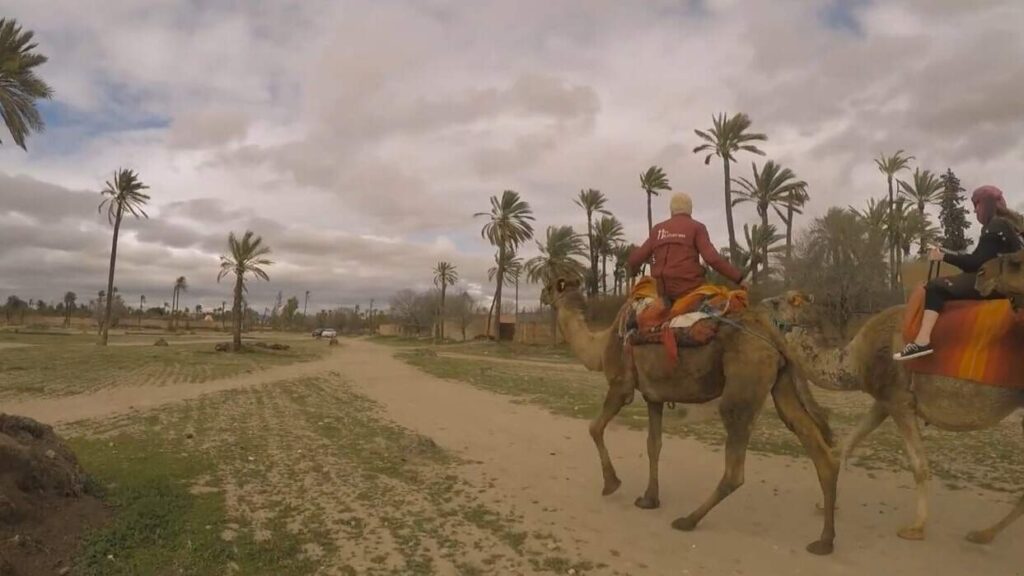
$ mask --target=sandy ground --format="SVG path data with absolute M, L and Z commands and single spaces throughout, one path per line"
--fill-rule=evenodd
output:
M 34 346 L 31 344 L 13 342 L 0 342 L 0 350 L 20 348 Z
M 460 470 L 467 480 L 479 486 L 492 486 L 484 496 L 517 511 L 529 529 L 553 533 L 573 555 L 609 566 L 604 572 L 662 575 L 807 574 L 843 575 L 889 573 L 905 575 L 967 574 L 1024 575 L 1018 543 L 1024 535 L 1024 522 L 1010 528 L 992 546 L 977 546 L 962 539 L 968 530 L 987 526 L 1007 512 L 1011 502 L 1007 495 L 976 489 L 955 491 L 933 486 L 932 513 L 927 542 L 905 542 L 895 536 L 896 529 L 911 518 L 913 495 L 910 474 L 871 473 L 855 469 L 841 475 L 837 549 L 833 557 L 813 557 L 802 549 L 821 531 L 821 517 L 814 509 L 821 496 L 809 460 L 749 455 L 745 486 L 714 510 L 694 533 L 671 531 L 671 520 L 692 510 L 710 493 L 722 472 L 723 455 L 711 447 L 688 439 L 666 438 L 662 456 L 662 510 L 644 512 L 633 507 L 633 499 L 642 492 L 646 479 L 645 434 L 612 425 L 608 435 L 608 444 L 624 484 L 616 495 L 600 497 L 601 478 L 596 454 L 584 421 L 557 416 L 463 384 L 431 377 L 393 358 L 391 348 L 360 341 L 347 341 L 345 346 L 320 360 L 202 384 L 167 387 L 123 387 L 75 397 L 19 402 L 1 408 L 57 424 L 88 418 L 103 418 L 164 405 L 217 391 L 250 387 L 283 379 L 335 370 L 349 380 L 355 390 L 381 403 L 392 421 L 427 436 L 468 461 Z

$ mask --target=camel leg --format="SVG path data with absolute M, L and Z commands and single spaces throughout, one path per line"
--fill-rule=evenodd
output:
M 923 540 L 928 512 L 928 493 L 930 477 L 929 469 L 924 450 L 916 415 L 910 410 L 901 410 L 892 414 L 893 418 L 904 441 L 910 465 L 912 469 L 916 485 L 917 497 L 917 505 L 915 519 L 913 525 L 898 530 L 898 536 L 904 539 L 913 540 Z
M 825 504 L 824 508 L 825 520 L 820 539 L 807 546 L 809 552 L 819 555 L 829 554 L 833 551 L 835 534 L 834 521 L 839 466 L 823 434 L 801 402 L 792 380 L 792 376 L 787 372 L 783 372 L 772 392 L 778 414 L 788 428 L 796 434 L 815 465 Z
M 967 539 L 973 543 L 982 544 L 988 544 L 1003 530 L 1024 514 L 1024 495 L 1018 502 L 1008 515 L 994 525 L 986 529 L 977 531 L 972 531 L 967 535 Z M 1024 420 L 1022 420 L 1022 427 L 1024 427 Z
M 678 530 L 687 531 L 693 530 L 709 511 L 744 484 L 745 457 L 752 430 L 754 418 L 759 410 L 764 398 L 752 402 L 749 397 L 742 399 L 730 399 L 723 397 L 719 410 L 726 428 L 727 436 L 725 449 L 726 465 L 722 478 L 709 498 L 698 508 L 687 516 L 679 518 L 672 522 L 672 527 Z M 747 379 L 743 384 L 753 387 L 754 381 Z
M 604 432 L 609 423 L 632 397 L 632 391 L 625 391 L 621 388 L 610 385 L 600 415 L 591 423 L 589 430 L 598 451 L 601 464 L 604 483 L 602 495 L 609 495 L 615 492 L 620 486 L 621 482 L 616 473 L 604 441 Z
M 877 401 L 872 406 L 870 410 L 861 421 L 857 429 L 848 437 L 843 442 L 841 450 L 841 461 L 847 470 L 849 466 L 849 458 L 856 447 L 869 435 L 873 432 L 887 419 L 889 415 L 883 404 Z
M 649 482 L 645 494 L 635 501 L 635 505 L 642 509 L 655 509 L 660 506 L 659 493 L 659 461 L 662 442 L 662 420 L 664 403 L 659 402 L 648 402 L 649 427 L 647 445 L 649 461 Z

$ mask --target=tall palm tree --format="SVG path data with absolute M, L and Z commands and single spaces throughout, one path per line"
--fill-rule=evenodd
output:
M 889 234 L 890 288 L 894 290 L 899 286 L 899 269 L 897 249 L 897 230 L 895 226 L 899 220 L 896 213 L 896 202 L 894 184 L 895 175 L 904 170 L 909 169 L 910 162 L 914 157 L 907 154 L 901 149 L 889 156 L 881 154 L 875 159 L 875 163 L 880 172 L 886 175 L 888 188 Z
M 849 210 L 861 220 L 867 227 L 867 234 L 873 238 L 877 238 L 881 235 L 887 234 L 889 227 L 888 222 L 889 218 L 888 205 L 885 199 L 879 200 L 871 197 L 863 209 L 858 209 L 850 206 Z
M 438 321 L 439 325 L 439 333 L 440 339 L 443 343 L 444 337 L 444 330 L 445 304 L 447 287 L 455 284 L 458 280 L 458 275 L 456 266 L 446 261 L 440 261 L 435 266 L 433 271 L 435 275 L 433 279 L 435 286 L 439 286 L 441 290 L 439 317 Z
M 582 278 L 586 268 L 575 258 L 587 255 L 581 237 L 569 226 L 548 226 L 544 243 L 537 242 L 540 254 L 526 262 L 525 268 L 527 275 L 527 281 L 535 283 L 545 283 L 560 278 Z M 557 332 L 557 318 L 554 308 L 552 308 L 552 344 L 555 343 Z
M 645 193 L 647 201 L 647 216 L 649 227 L 649 234 L 653 228 L 652 205 L 652 197 L 659 195 L 659 191 L 670 191 L 671 187 L 667 176 L 662 168 L 657 166 L 651 166 L 644 172 L 640 174 L 640 184 Z
M 806 187 L 806 182 L 797 180 L 795 174 L 788 168 L 784 168 L 769 159 L 759 172 L 756 163 L 752 163 L 753 181 L 742 177 L 733 180 L 741 189 L 732 191 L 736 196 L 733 201 L 734 205 L 748 202 L 755 204 L 756 210 L 761 220 L 761 229 L 766 229 L 769 224 L 768 217 L 769 209 L 774 210 L 787 226 L 786 245 L 786 253 L 790 254 L 791 238 L 791 223 L 794 214 L 801 213 L 794 195 L 799 195 Z M 768 262 L 767 246 L 763 246 L 760 263 L 767 266 Z
M 611 213 L 605 207 L 607 199 L 603 193 L 595 189 L 587 189 L 580 191 L 574 203 L 585 210 L 587 218 L 587 230 L 589 257 L 589 262 L 591 274 L 588 279 L 588 292 L 591 296 L 598 292 L 597 281 L 597 274 L 598 252 L 595 244 L 593 218 L 595 214 L 607 215 Z
M 241 335 L 244 292 L 247 292 L 246 281 L 246 275 L 250 275 L 255 278 L 269 281 L 269 277 L 263 268 L 274 263 L 265 257 L 272 251 L 269 247 L 263 244 L 262 238 L 247 230 L 240 241 L 233 232 L 229 232 L 228 243 L 228 255 L 221 255 L 221 269 L 217 278 L 218 283 L 224 277 L 230 274 L 235 274 L 235 280 L 233 306 L 233 335 L 232 350 L 236 352 L 241 351 Z
M 519 303 L 519 286 L 523 270 L 523 260 L 514 252 L 507 252 L 505 255 L 505 261 L 501 267 L 504 271 L 505 280 L 504 287 L 514 288 L 515 292 L 515 305 L 517 325 L 518 325 Z M 488 281 L 494 281 L 499 268 L 496 255 L 496 265 L 488 269 Z
M 178 310 L 180 310 L 180 297 L 181 293 L 187 291 L 188 286 L 186 277 L 180 276 L 174 281 L 172 292 L 172 328 L 176 328 L 177 324 L 176 315 Z
M 751 143 L 767 141 L 767 135 L 747 132 L 753 122 L 745 113 L 738 113 L 728 118 L 724 112 L 713 117 L 713 127 L 709 130 L 695 130 L 696 135 L 706 143 L 694 148 L 693 153 L 706 153 L 705 164 L 709 164 L 713 156 L 717 156 L 722 159 L 724 172 L 724 191 L 730 254 L 737 254 L 737 246 L 732 208 L 730 166 L 735 159 L 735 154 L 744 151 L 763 156 L 765 153 Z
M 77 295 L 71 291 L 65 293 L 63 300 L 65 316 L 64 325 L 66 327 L 70 327 L 71 315 L 77 299 Z
M 612 255 L 614 248 L 624 239 L 624 231 L 621 223 L 615 216 L 604 216 L 595 224 L 595 232 L 594 236 L 597 250 L 601 258 L 601 278 L 602 292 L 608 294 L 607 283 L 607 263 L 608 257 Z
M 925 210 L 928 205 L 937 205 L 941 203 L 944 186 L 941 180 L 929 170 L 922 171 L 916 167 L 911 182 L 899 180 L 899 193 L 916 206 L 920 218 L 925 219 Z M 925 253 L 927 242 L 920 236 L 920 253 Z
M 637 246 L 623 243 L 614 247 L 611 254 L 614 258 L 614 268 L 613 275 L 615 282 L 615 289 L 614 293 L 620 296 L 627 284 L 628 266 L 628 257 Z
M 151 197 L 142 191 L 149 188 L 140 181 L 136 172 L 129 169 L 118 169 L 111 181 L 107 181 L 105 189 L 100 192 L 104 197 L 98 209 L 100 211 L 106 210 L 109 223 L 113 225 L 113 234 L 109 268 L 107 294 L 112 294 L 117 252 L 118 237 L 123 216 L 127 213 L 137 218 L 149 218 L 143 208 Z M 106 346 L 108 339 L 113 297 L 107 298 L 100 344 Z
M 759 279 L 759 270 L 764 272 L 766 276 L 770 273 L 769 264 L 769 255 L 783 252 L 786 247 L 778 245 L 784 238 L 773 224 L 761 225 L 756 224 L 751 227 L 745 223 L 744 228 L 744 237 L 746 244 L 746 249 L 740 248 L 736 255 L 742 265 L 749 263 L 751 272 L 751 283 L 757 286 Z
M 514 252 L 525 242 L 533 238 L 533 228 L 531 223 L 534 219 L 530 205 L 523 200 L 517 192 L 510 190 L 505 190 L 501 197 L 494 196 L 490 198 L 491 208 L 490 212 L 477 213 L 473 217 L 484 217 L 488 219 L 481 231 L 481 236 L 489 241 L 497 250 L 498 269 L 496 275 L 496 285 L 494 306 L 496 310 L 495 333 L 495 340 L 500 340 L 501 305 L 502 287 L 504 283 L 504 264 L 507 252 Z M 491 316 L 488 315 L 488 334 L 490 334 Z
M 802 209 L 810 199 L 806 185 L 791 192 L 787 200 L 787 211 L 785 221 L 786 230 L 785 234 L 786 240 L 786 248 L 785 253 L 787 261 L 792 259 L 794 220 L 796 214 L 802 214 Z
M 145 307 L 146 298 L 144 294 L 140 295 L 139 318 L 139 323 L 138 325 L 141 330 L 143 316 Z
M 32 31 L 24 31 L 14 19 L 0 18 L 0 114 L 15 143 L 22 149 L 26 149 L 25 139 L 32 131 L 39 132 L 44 129 L 44 122 L 36 106 L 36 100 L 52 98 L 52 90 L 47 83 L 37 76 L 34 69 L 48 61 L 46 56 L 34 52 L 37 46 L 32 40 L 34 35 Z

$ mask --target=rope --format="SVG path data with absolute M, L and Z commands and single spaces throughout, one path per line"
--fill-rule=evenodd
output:
M 777 350 L 778 349 L 770 338 L 752 330 L 739 322 L 725 317 L 723 313 L 709 306 L 705 302 L 700 307 L 698 311 L 725 324 L 736 328 L 748 334 L 756 337 L 764 341 Z

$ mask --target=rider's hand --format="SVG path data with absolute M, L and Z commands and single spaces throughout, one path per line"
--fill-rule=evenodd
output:
M 931 245 L 928 252 L 928 260 L 932 262 L 942 262 L 944 257 L 943 251 L 937 246 Z

